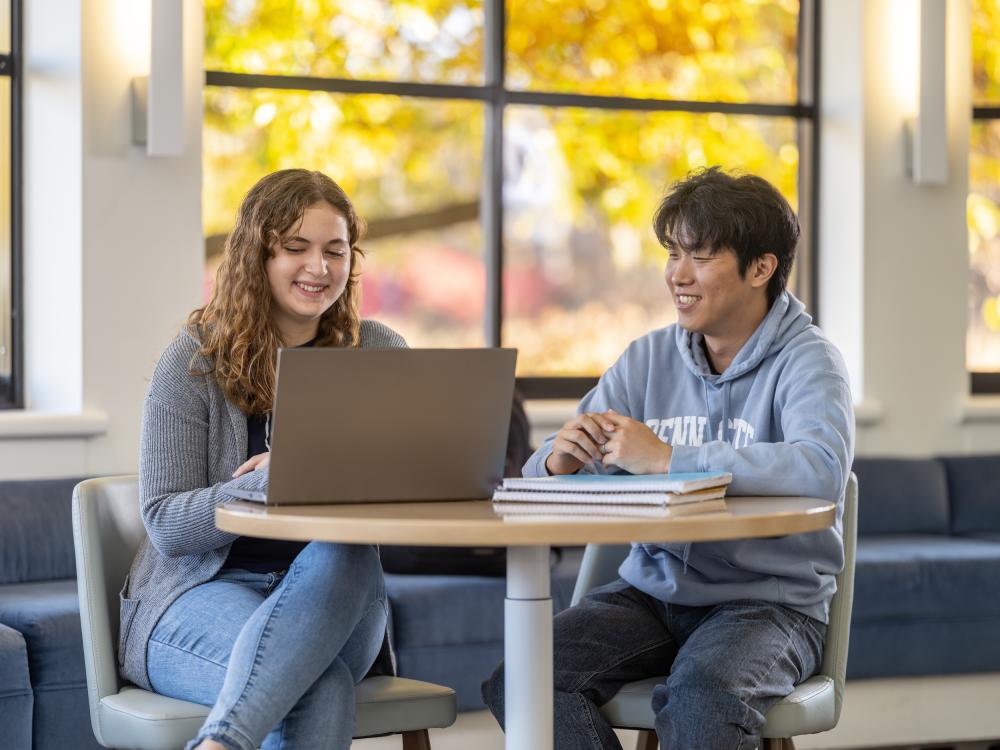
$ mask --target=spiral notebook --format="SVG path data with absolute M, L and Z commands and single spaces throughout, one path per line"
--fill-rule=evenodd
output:
M 494 502 L 545 503 L 610 504 L 679 505 L 711 500 L 725 497 L 726 486 L 718 486 L 686 493 L 676 493 L 656 491 L 625 492 L 603 491 L 553 491 L 531 490 L 509 490 L 501 488 L 494 491 L 492 498 Z
M 717 498 L 693 503 L 685 503 L 664 505 L 607 503 L 521 502 L 496 502 L 493 507 L 495 512 L 506 521 L 515 521 L 520 518 L 532 520 L 547 517 L 551 517 L 563 520 L 584 520 L 596 517 L 610 517 L 623 518 L 634 517 L 663 519 L 698 514 L 723 512 L 727 510 L 726 500 Z
M 684 473 L 636 475 L 606 475 L 582 474 L 528 478 L 505 478 L 501 487 L 493 492 L 493 502 L 581 503 L 618 504 L 672 505 L 724 498 L 727 486 L 732 480 L 732 474 L 727 472 Z

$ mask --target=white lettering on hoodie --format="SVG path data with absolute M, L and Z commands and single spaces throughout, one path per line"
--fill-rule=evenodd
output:
M 703 446 L 707 424 L 707 417 L 698 415 L 685 415 L 681 416 L 648 419 L 644 422 L 663 442 L 676 446 Z M 724 434 L 721 419 L 716 431 L 717 439 L 724 440 L 737 448 L 745 447 L 754 441 L 756 430 L 752 424 L 740 418 L 727 420 L 727 428 Z

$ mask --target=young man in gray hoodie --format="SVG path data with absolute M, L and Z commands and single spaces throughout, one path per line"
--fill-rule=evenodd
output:
M 620 744 L 598 709 L 629 681 L 670 673 L 654 691 L 652 703 L 660 745 L 671 750 L 748 750 L 757 747 L 766 710 L 819 668 L 835 577 L 844 564 L 840 518 L 855 443 L 852 398 L 842 357 L 786 288 L 799 236 L 799 224 L 787 201 L 766 181 L 753 175 L 733 176 L 712 167 L 675 184 L 653 217 L 654 232 L 668 254 L 664 280 L 678 312 L 678 323 L 635 340 L 580 403 L 577 415 L 546 440 L 524 466 L 524 476 L 600 471 L 633 473 L 721 471 L 732 472 L 731 495 L 797 495 L 823 498 L 839 504 L 835 528 L 783 537 L 688 544 L 634 544 L 616 582 L 592 591 L 580 604 L 555 617 L 555 745 L 562 750 L 620 749 Z M 503 718 L 503 665 L 483 686 L 484 699 L 500 722 Z

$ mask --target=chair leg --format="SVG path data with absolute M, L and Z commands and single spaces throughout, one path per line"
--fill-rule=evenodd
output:
M 431 746 L 428 731 L 425 729 L 407 732 L 402 733 L 402 740 L 403 750 L 431 750 Z
M 655 732 L 651 730 L 639 730 L 636 746 L 636 750 L 659 750 L 659 744 L 657 736 Z
M 770 738 L 764 738 L 760 745 L 760 750 L 794 750 L 794 744 L 792 738 L 780 738 L 776 739 Z

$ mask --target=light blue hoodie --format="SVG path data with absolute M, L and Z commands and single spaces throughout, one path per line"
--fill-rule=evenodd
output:
M 619 572 L 628 583 L 662 601 L 696 607 L 747 598 L 780 603 L 825 622 L 844 558 L 841 525 L 844 492 L 853 457 L 854 439 L 853 403 L 842 356 L 805 314 L 802 302 L 784 292 L 723 374 L 712 374 L 700 336 L 675 325 L 652 332 L 633 342 L 579 405 L 578 412 L 601 412 L 611 409 L 645 423 L 673 448 L 670 472 L 727 471 L 733 474 L 729 495 L 793 495 L 817 497 L 838 502 L 835 527 L 822 531 L 772 538 L 686 544 L 635 544 Z M 552 451 L 553 435 L 533 454 L 524 467 L 524 476 L 546 476 L 545 461 Z

